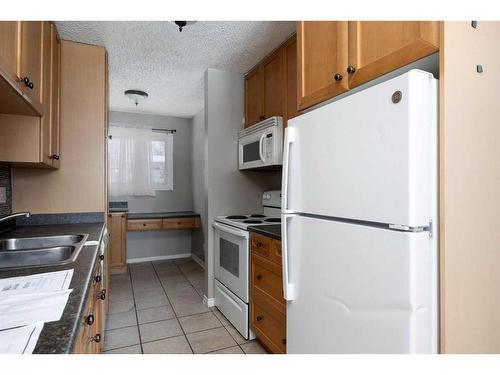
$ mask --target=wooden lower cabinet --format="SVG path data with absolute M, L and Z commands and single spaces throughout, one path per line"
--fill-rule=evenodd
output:
M 117 213 L 109 213 L 109 232 L 108 253 L 110 272 L 113 273 L 117 273 L 126 272 L 127 267 L 126 258 L 126 244 L 127 222 L 126 213 L 122 212 Z
M 86 303 L 85 312 L 83 315 L 78 336 L 76 340 L 74 351 L 75 354 L 98 354 L 102 351 L 103 339 L 103 324 L 102 307 L 103 300 L 101 299 L 102 293 L 102 287 L 101 283 L 102 277 L 102 272 L 99 261 L 96 261 L 96 265 L 92 274 L 92 281 Z
M 259 234 L 251 233 L 251 274 L 250 278 L 251 286 L 250 317 L 250 324 L 258 339 L 267 349 L 273 353 L 286 353 L 286 302 L 283 297 L 281 254 L 281 241 L 276 240 Z

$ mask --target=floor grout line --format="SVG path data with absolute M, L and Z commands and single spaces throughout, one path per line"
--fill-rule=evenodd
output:
M 160 283 L 162 288 L 165 294 L 168 301 L 172 307 L 178 323 L 184 335 L 184 337 L 189 346 L 190 349 L 193 354 L 195 354 L 190 342 L 189 341 L 186 334 L 184 329 L 181 324 L 178 317 L 173 305 L 172 304 L 164 286 L 160 281 Z M 153 269 L 156 276 L 159 280 L 159 277 L 156 268 L 153 263 Z M 177 264 L 174 263 L 178 269 L 179 268 Z
M 139 339 L 141 354 L 144 354 L 144 350 L 143 349 L 141 333 L 139 327 L 139 321 L 137 311 L 136 301 L 134 289 L 134 285 L 130 269 L 129 267 L 129 274 L 132 286 L 132 293 L 134 300 L 134 309 L 136 317 L 137 324 L 137 328 Z

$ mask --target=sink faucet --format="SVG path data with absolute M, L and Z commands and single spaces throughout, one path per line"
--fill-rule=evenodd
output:
M 4 222 L 17 217 L 24 216 L 28 218 L 30 217 L 31 213 L 29 212 L 18 212 L 20 213 L 15 213 L 7 215 L 0 217 L 0 223 Z

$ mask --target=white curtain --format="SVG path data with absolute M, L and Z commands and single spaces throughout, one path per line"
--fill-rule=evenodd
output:
M 155 196 L 155 191 L 152 184 L 151 177 L 151 157 L 152 157 L 150 137 L 152 132 L 151 128 L 141 128 L 110 126 L 109 131 L 111 138 L 109 144 L 109 195 L 114 196 L 132 195 L 135 196 Z

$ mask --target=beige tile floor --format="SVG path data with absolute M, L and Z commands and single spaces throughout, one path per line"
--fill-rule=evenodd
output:
M 191 259 L 177 259 L 179 260 L 151 262 L 130 265 L 128 273 L 111 276 L 109 314 L 107 319 L 104 346 L 104 354 L 197 354 L 202 353 L 225 354 L 265 354 L 265 350 L 258 342 L 245 340 L 221 313 L 215 308 L 207 308 L 203 303 L 203 269 Z

